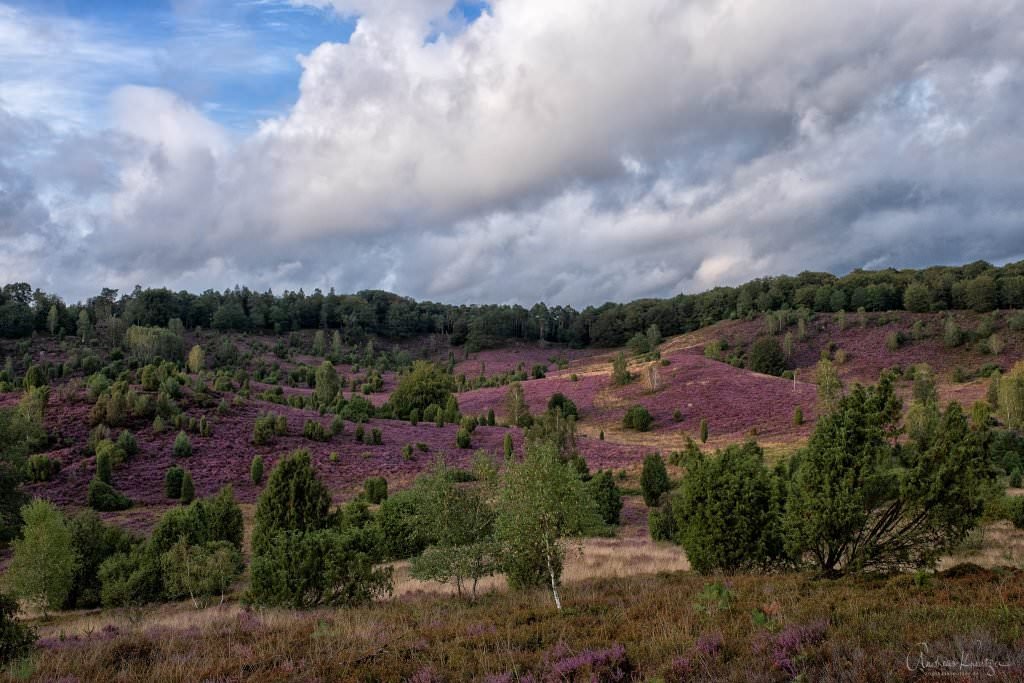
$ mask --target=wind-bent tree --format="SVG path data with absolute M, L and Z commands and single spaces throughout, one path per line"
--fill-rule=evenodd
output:
M 940 415 L 937 425 L 914 434 L 906 445 L 896 445 L 895 438 L 899 433 L 900 401 L 895 397 L 892 378 L 886 374 L 875 387 L 858 386 L 840 400 L 835 412 L 821 417 L 806 449 L 797 456 L 783 521 L 788 553 L 830 575 L 853 571 L 889 571 L 933 566 L 939 556 L 962 540 L 976 522 L 982 510 L 983 493 L 989 470 L 987 450 L 988 429 L 973 429 L 960 406 L 954 402 Z

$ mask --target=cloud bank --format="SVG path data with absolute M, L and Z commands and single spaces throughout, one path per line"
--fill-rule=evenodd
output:
M 170 91 L 125 84 L 110 93 L 107 126 L 101 131 L 67 129 L 10 102 L 0 81 L 0 273 L 78 299 L 106 286 L 161 285 L 194 290 L 244 284 L 261 288 L 388 289 L 416 297 L 449 301 L 595 303 L 693 291 L 773 273 L 1024 258 L 1024 180 L 1017 169 L 1024 154 L 1024 3 L 1004 0 L 862 3 L 699 0 L 496 0 L 469 25 L 452 25 L 448 0 L 292 0 L 359 19 L 348 43 L 325 43 L 303 57 L 298 99 L 289 110 L 240 140 Z M 0 12 L 0 35 L 13 34 L 18 15 Z

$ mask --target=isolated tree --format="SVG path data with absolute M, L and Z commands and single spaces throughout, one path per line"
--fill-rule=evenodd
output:
M 548 582 L 557 609 L 561 610 L 561 599 L 558 591 L 568 539 L 575 537 L 596 521 L 597 514 L 592 500 L 572 465 L 562 461 L 554 445 L 541 442 L 529 445 L 524 461 L 508 463 L 499 502 L 496 523 L 496 536 L 503 550 L 504 567 L 510 586 L 525 587 Z
M 173 466 L 165 472 L 164 486 L 165 484 L 165 497 L 176 500 L 181 498 L 181 490 L 185 472 L 180 466 Z
M 340 384 L 337 373 L 333 365 L 330 361 L 324 360 L 318 368 L 315 374 L 315 382 L 314 397 L 317 403 L 322 406 L 330 405 L 336 398 L 340 389 Z
M 564 417 L 571 417 L 578 418 L 578 411 L 577 407 L 573 401 L 560 392 L 557 392 L 549 398 L 547 405 L 547 411 L 559 410 Z
M 709 429 L 708 422 L 706 418 L 702 418 L 699 425 L 699 436 L 702 443 L 706 443 L 708 439 L 709 433 Z
M 509 386 L 506 396 L 505 403 L 506 416 L 509 425 L 525 427 L 529 425 L 532 421 L 526 401 L 522 385 L 518 382 L 513 382 Z
M 407 420 L 414 409 L 427 420 L 426 411 L 430 405 L 446 406 L 455 388 L 452 377 L 436 365 L 425 361 L 415 361 L 411 370 L 402 376 L 389 401 L 394 409 L 396 417 Z
M 597 513 L 605 524 L 614 525 L 619 524 L 621 510 L 623 506 L 621 491 L 617 485 L 610 470 L 600 470 L 585 485 L 595 503 Z
M 619 352 L 613 361 L 612 378 L 612 383 L 617 386 L 628 384 L 632 380 L 632 376 L 629 371 L 627 361 L 624 353 Z
M 890 571 L 933 566 L 939 557 L 964 538 L 979 517 L 989 467 L 986 444 L 988 430 L 972 430 L 960 406 L 954 402 L 943 412 L 938 427 L 924 440 L 913 434 L 908 445 L 893 446 L 894 435 L 899 433 L 900 402 L 895 396 L 892 377 L 885 375 L 875 387 L 856 387 L 840 401 L 834 412 L 820 417 L 807 448 L 797 455 L 784 516 L 787 553 L 827 574 L 864 570 Z
M 641 486 L 644 502 L 649 507 L 657 506 L 662 495 L 670 490 L 671 486 L 664 460 L 656 453 L 647 456 L 644 461 L 641 476 Z
M 325 335 L 323 330 L 317 330 L 314 335 L 312 345 L 312 355 L 319 357 L 323 357 L 325 354 Z
M 505 459 L 511 458 L 513 453 L 513 443 L 511 435 L 512 434 L 506 433 L 503 439 L 503 452 Z
M 785 354 L 778 340 L 773 337 L 761 337 L 754 342 L 748 354 L 748 367 L 755 372 L 778 376 L 785 370 Z
M 59 324 L 59 312 L 56 305 L 51 305 L 48 312 L 47 319 L 47 329 L 51 336 L 56 335 Z
M 252 458 L 250 469 L 250 478 L 253 484 L 258 485 L 262 483 L 264 472 L 264 465 L 262 456 L 257 455 Z
M 191 503 L 194 499 L 195 495 L 195 489 L 191 473 L 189 471 L 185 471 L 182 478 L 181 489 L 179 500 L 185 504 Z
M 205 357 L 205 353 L 203 349 L 200 345 L 194 345 L 189 352 L 187 360 L 187 366 L 190 372 L 194 373 L 198 373 L 205 369 L 206 362 Z
M 457 485 L 443 460 L 439 458 L 429 474 L 419 479 L 416 485 L 420 495 L 419 515 L 425 537 L 434 539 L 434 543 L 412 561 L 411 570 L 415 578 L 453 584 L 461 598 L 468 584 L 471 599 L 475 599 L 478 580 L 499 570 L 499 550 L 494 537 L 494 526 L 496 515 L 494 504 L 496 475 L 493 465 L 485 457 L 477 459 L 475 467 L 478 483 L 470 487 Z
M 755 442 L 742 445 L 733 445 L 710 458 L 698 453 L 689 466 L 689 471 L 671 505 L 675 518 L 677 537 L 694 569 L 702 574 L 717 571 L 737 571 L 766 568 L 783 556 L 780 489 L 773 475 L 763 464 L 763 451 Z
M 22 538 L 13 542 L 13 556 L 7 571 L 7 580 L 15 595 L 39 608 L 45 616 L 49 611 L 60 609 L 70 592 L 79 560 L 73 546 L 72 534 L 62 513 L 50 502 L 37 499 L 22 508 L 21 515 L 24 523 Z
M 653 422 L 653 418 L 647 409 L 642 405 L 638 404 L 630 407 L 626 412 L 623 418 L 623 427 L 627 429 L 632 429 L 638 431 L 645 432 L 649 430 Z
M 272 471 L 267 484 L 259 499 L 255 515 L 252 543 L 253 555 L 261 553 L 275 532 L 292 531 L 302 532 L 322 529 L 327 526 L 331 496 L 313 468 L 309 452 L 305 450 L 297 450 L 280 461 Z
M 822 358 L 818 363 L 816 368 L 815 379 L 817 386 L 818 412 L 822 414 L 834 411 L 842 395 L 843 387 L 837 371 L 832 362 L 826 358 Z

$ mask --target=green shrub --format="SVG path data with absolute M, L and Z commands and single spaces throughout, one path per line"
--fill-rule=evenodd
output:
M 748 366 L 750 370 L 760 373 L 778 376 L 785 370 L 785 354 L 779 341 L 773 337 L 761 337 L 753 343 L 748 354 Z
M 677 532 L 676 521 L 673 509 L 670 501 L 667 496 L 660 506 L 651 508 L 648 513 L 648 526 L 651 539 L 655 541 L 675 541 Z
M 621 510 L 623 505 L 621 491 L 615 482 L 610 470 L 601 470 L 587 481 L 587 488 L 596 505 L 597 511 L 604 524 L 615 525 L 619 524 Z
M 382 434 L 381 430 L 377 428 L 373 428 L 371 431 L 371 445 L 382 445 Z
M 360 424 L 356 427 L 355 434 L 355 438 L 356 442 L 360 443 L 364 443 L 365 435 L 365 430 L 362 424 Z
M 310 419 L 305 422 L 303 433 L 304 438 L 312 441 L 325 442 L 330 439 L 330 434 L 319 421 Z
M 176 500 L 181 498 L 183 481 L 185 472 L 180 466 L 173 466 L 166 471 L 164 481 L 165 495 L 167 498 Z
M 578 419 L 578 409 L 574 402 L 563 394 L 559 392 L 551 396 L 547 404 L 547 411 L 561 410 L 563 416 L 567 417 L 571 416 Z
M 118 511 L 128 509 L 131 505 L 131 500 L 116 490 L 109 484 L 95 477 L 89 484 L 87 495 L 88 506 L 95 510 L 103 512 Z
M 129 430 L 125 430 L 120 433 L 116 444 L 125 454 L 129 458 L 135 455 L 139 452 L 139 447 L 135 436 Z
M 252 458 L 250 469 L 250 477 L 253 484 L 258 485 L 262 483 L 264 472 L 264 465 L 262 456 L 257 455 Z
M 468 430 L 464 428 L 460 428 L 457 433 L 456 438 L 456 446 L 463 449 L 467 449 L 471 447 L 471 436 Z
M 646 408 L 641 405 L 634 405 L 627 410 L 623 419 L 623 427 L 629 429 L 644 432 L 649 430 L 653 422 L 653 418 Z
M 784 556 L 780 514 L 781 504 L 774 476 L 763 466 L 761 449 L 753 442 L 740 446 L 730 446 L 712 458 L 700 456 L 692 463 L 673 504 L 679 541 L 683 546 L 694 569 L 701 573 L 708 573 L 716 570 L 729 571 L 764 569 Z
M 381 504 L 388 496 L 388 489 L 387 480 L 383 477 L 369 477 L 364 482 L 364 490 L 367 500 L 372 504 Z
M 188 457 L 192 455 L 192 446 L 191 441 L 187 434 L 183 431 L 180 430 L 174 442 L 172 452 L 175 457 Z
M 641 486 L 644 502 L 649 508 L 658 505 L 662 495 L 670 490 L 671 484 L 664 461 L 660 455 L 656 453 L 647 456 L 644 461 L 641 474 Z
M 191 473 L 189 471 L 185 471 L 182 478 L 181 489 L 179 500 L 183 503 L 187 504 L 193 502 L 195 495 L 194 485 Z
M 37 454 L 29 457 L 26 463 L 26 475 L 29 480 L 33 482 L 44 482 L 52 480 L 59 472 L 61 468 L 61 463 L 57 460 L 42 454 Z

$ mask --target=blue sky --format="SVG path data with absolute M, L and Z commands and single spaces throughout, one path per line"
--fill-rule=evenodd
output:
M 359 18 L 340 16 L 329 8 L 295 5 L 285 0 L 0 0 L 0 7 L 12 8 L 43 25 L 67 22 L 89 38 L 117 49 L 136 51 L 139 57 L 89 72 L 80 83 L 86 111 L 91 120 L 78 122 L 102 126 L 106 96 L 121 85 L 137 85 L 167 89 L 198 108 L 213 120 L 242 135 L 251 131 L 260 120 L 284 113 L 296 100 L 302 70 L 298 58 L 325 42 L 347 43 Z M 488 5 L 474 0 L 463 0 L 452 7 L 450 17 L 472 22 Z M 9 73 L 37 68 L 34 57 L 0 56 L 0 69 Z

